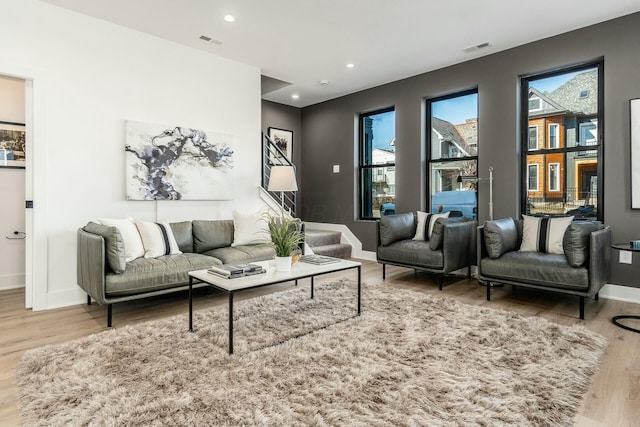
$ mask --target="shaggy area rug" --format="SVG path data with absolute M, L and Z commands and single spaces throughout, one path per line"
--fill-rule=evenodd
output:
M 567 327 L 505 311 L 465 305 L 450 298 L 363 284 L 363 313 L 355 318 L 356 283 L 345 281 L 316 286 L 315 299 L 310 301 L 308 286 L 235 303 L 235 356 L 227 355 L 227 305 L 194 315 L 195 334 L 187 332 L 187 315 L 110 330 L 60 345 L 49 346 L 26 352 L 17 369 L 19 406 L 25 425 L 170 425 L 193 426 L 244 425 L 278 426 L 375 425 L 413 426 L 498 425 L 571 425 L 583 394 L 587 389 L 607 344 L 604 338 L 579 326 Z

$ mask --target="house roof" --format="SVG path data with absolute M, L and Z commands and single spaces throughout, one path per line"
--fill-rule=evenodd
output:
M 540 98 L 544 103 L 546 107 L 539 111 L 534 111 L 530 112 L 530 117 L 550 116 L 550 115 L 570 113 L 574 115 L 593 115 L 597 113 L 597 70 L 591 70 L 578 74 L 551 92 L 541 92 L 533 87 L 529 87 L 529 97 L 534 95 Z M 580 96 L 585 93 L 587 96 Z
M 469 146 L 453 124 L 447 121 L 440 119 L 436 117 L 432 117 L 432 126 L 433 130 L 437 132 L 442 137 L 444 141 L 448 141 L 454 143 L 464 154 L 468 156 L 471 150 Z

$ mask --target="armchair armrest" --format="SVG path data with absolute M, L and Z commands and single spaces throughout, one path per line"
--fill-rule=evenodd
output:
M 101 305 L 106 304 L 105 298 L 105 246 L 104 237 L 79 229 L 77 233 L 77 281 L 79 286 L 89 295 Z
M 444 223 L 443 244 L 443 252 L 444 264 L 443 273 L 446 274 L 464 267 L 468 267 L 474 260 L 474 249 L 476 246 L 476 231 L 477 221 L 466 221 L 464 222 Z
M 611 261 L 611 253 L 610 249 L 611 243 L 611 230 L 609 226 L 604 226 L 599 230 L 591 233 L 590 238 L 589 263 L 589 289 L 588 291 L 590 299 L 594 297 L 609 279 L 610 275 Z

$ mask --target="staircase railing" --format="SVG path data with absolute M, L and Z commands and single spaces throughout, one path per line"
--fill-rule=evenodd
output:
M 278 205 L 281 205 L 281 192 L 268 191 L 269 180 L 272 166 L 293 166 L 295 171 L 295 165 L 287 158 L 285 154 L 264 132 L 262 135 L 262 180 L 261 184 L 263 189 L 276 201 Z M 284 192 L 284 209 L 290 212 L 295 218 L 296 214 L 296 197 L 295 192 Z

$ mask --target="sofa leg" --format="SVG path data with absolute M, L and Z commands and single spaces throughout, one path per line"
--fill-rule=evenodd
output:
M 107 307 L 107 327 L 112 327 L 112 304 L 108 304 Z
M 579 311 L 580 319 L 583 320 L 584 320 L 584 312 L 585 298 L 582 296 L 579 297 L 580 301 L 579 303 L 580 307 L 580 313 Z
M 89 295 L 87 295 L 87 305 L 91 305 L 92 304 L 91 300 L 91 296 Z
M 443 282 L 444 274 L 441 274 L 439 277 L 439 283 L 438 281 L 439 286 L 439 290 L 442 291 L 443 289 Z
M 486 283 L 486 297 L 487 301 L 490 301 L 491 297 L 491 289 L 492 285 L 490 281 Z
M 599 299 L 599 292 L 595 294 L 595 300 L 598 301 Z
M 386 264 L 382 264 L 383 269 L 382 272 L 382 277 L 384 281 L 386 278 Z

